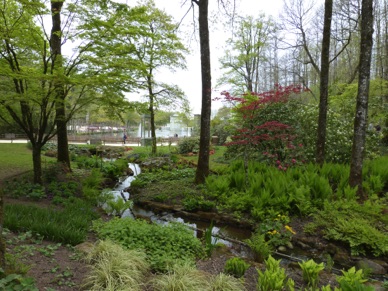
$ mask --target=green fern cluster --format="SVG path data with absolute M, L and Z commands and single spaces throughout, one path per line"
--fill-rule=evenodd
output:
M 383 205 L 379 200 L 375 201 L 368 200 L 364 204 L 360 204 L 354 201 L 325 202 L 323 210 L 317 212 L 313 215 L 314 221 L 305 227 L 305 232 L 312 232 L 321 230 L 325 238 L 347 243 L 350 247 L 352 255 L 365 254 L 370 251 L 374 256 L 379 256 L 388 254 L 388 217 L 382 213 Z

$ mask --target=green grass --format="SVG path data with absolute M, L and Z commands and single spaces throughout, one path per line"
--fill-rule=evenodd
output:
M 214 150 L 214 154 L 209 155 L 209 166 L 211 170 L 218 170 L 219 167 L 224 167 L 225 163 L 219 162 L 223 160 L 223 156 L 226 150 L 226 146 L 213 146 L 210 148 Z M 181 156 L 186 160 L 193 162 L 195 164 L 197 164 L 198 160 L 198 155 L 199 154 L 191 156 L 183 155 Z
M 8 143 L 10 144 L 0 144 L 0 180 L 9 177 L 25 172 L 29 171 L 33 169 L 32 158 L 32 150 L 28 149 L 26 144 L 14 144 Z
M 33 170 L 32 152 L 27 146 L 27 144 L 11 143 L 7 144 L 0 144 L 0 181 L 13 176 Z M 42 156 L 42 166 L 44 168 L 45 162 L 54 160 L 56 159 L 52 158 Z

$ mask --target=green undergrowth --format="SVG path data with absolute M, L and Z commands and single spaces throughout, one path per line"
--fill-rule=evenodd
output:
M 238 216 L 247 216 L 255 220 L 259 221 L 270 215 L 278 213 L 288 213 L 292 215 L 303 216 L 308 215 L 316 209 L 321 209 L 325 201 L 355 200 L 357 189 L 348 186 L 349 174 L 349 165 L 326 164 L 322 167 L 312 164 L 307 164 L 303 166 L 290 168 L 285 171 L 256 162 L 250 162 L 246 164 L 242 161 L 235 161 L 230 166 L 228 171 L 221 175 L 210 175 L 206 180 L 206 199 L 215 201 L 219 210 L 231 212 Z M 382 195 L 388 185 L 387 172 L 385 165 L 387 161 L 386 156 L 366 163 L 364 171 L 364 189 L 368 195 Z
M 52 207 L 47 208 L 32 205 L 14 204 L 6 204 L 4 207 L 4 227 L 16 232 L 30 231 L 34 233 L 38 234 L 51 241 L 74 245 L 78 244 L 84 241 L 91 225 L 91 221 L 98 218 L 99 216 L 88 203 L 75 198 L 73 202 L 68 202 L 63 209 L 54 208 Z
M 386 200 L 380 199 L 368 200 L 361 204 L 355 201 L 347 201 L 325 202 L 322 210 L 318 210 L 312 215 L 314 221 L 306 226 L 305 231 L 309 233 L 314 233 L 318 232 L 322 233 L 325 238 L 346 243 L 350 248 L 351 254 L 355 256 L 360 255 L 367 255 L 371 254 L 375 256 L 382 256 L 388 254 L 388 217 L 383 211 L 387 204 Z
M 128 249 L 136 249 L 144 251 L 153 270 L 158 271 L 165 271 L 174 264 L 180 261 L 189 261 L 194 263 L 195 259 L 205 254 L 200 241 L 193 235 L 193 231 L 189 230 L 183 225 L 174 223 L 166 225 L 151 224 L 142 220 L 135 220 L 128 218 L 115 218 L 107 222 L 99 220 L 94 222 L 93 229 L 97 234 L 100 239 L 108 239 L 123 246 Z

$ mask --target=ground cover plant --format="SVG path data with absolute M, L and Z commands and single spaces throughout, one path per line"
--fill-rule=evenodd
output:
M 152 269 L 156 271 L 165 271 L 172 265 L 181 261 L 187 261 L 194 264 L 195 260 L 203 255 L 203 250 L 200 241 L 192 235 L 194 234 L 184 226 L 180 224 L 171 224 L 166 226 L 155 224 L 151 224 L 142 220 L 135 220 L 128 218 L 119 219 L 115 218 L 107 222 L 95 221 L 93 228 L 99 238 L 112 240 L 114 242 L 121 245 L 127 249 L 139 249 L 144 251 L 147 256 L 147 260 L 150 264 Z

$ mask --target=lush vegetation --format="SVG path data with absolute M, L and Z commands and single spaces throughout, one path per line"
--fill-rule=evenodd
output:
M 189 230 L 184 226 L 180 224 L 172 224 L 165 226 L 154 224 L 150 224 L 145 221 L 127 218 L 117 219 L 117 218 L 105 223 L 96 221 L 93 226 L 93 228 L 100 238 L 111 240 L 119 244 L 128 249 L 139 249 L 145 251 L 147 260 L 150 264 L 153 270 L 158 271 L 164 271 L 174 264 L 184 261 L 192 262 L 203 254 L 202 246 L 199 240 L 193 236 L 193 232 Z
M 102 204 L 111 205 L 105 210 L 110 214 L 119 214 L 123 209 L 132 205 L 132 201 L 120 203 L 107 194 L 105 183 L 124 173 L 129 161 L 135 161 L 143 164 L 142 173 L 132 182 L 131 191 L 136 202 L 137 195 L 147 193 L 146 198 L 164 203 L 179 204 L 187 211 L 213 211 L 217 213 L 227 213 L 236 219 L 249 221 L 256 229 L 251 238 L 244 242 L 254 251 L 257 260 L 270 265 L 264 272 L 259 270 L 258 289 L 270 286 L 293 289 L 293 282 L 270 256 L 273 251 L 280 246 L 287 246 L 295 232 L 290 225 L 294 217 L 312 216 L 313 220 L 306 228 L 306 232 L 319 233 L 330 240 L 345 243 L 351 250 L 353 255 L 387 256 L 387 220 L 384 214 L 387 204 L 386 190 L 388 178 L 387 157 L 382 156 L 366 162 L 364 166 L 364 188 L 370 198 L 360 203 L 357 199 L 356 192 L 347 185 L 349 167 L 343 164 L 325 163 L 322 168 L 310 163 L 295 165 L 284 170 L 258 161 L 238 160 L 220 163 L 222 155 L 212 155 L 214 173 L 207 178 L 205 185 L 194 186 L 193 181 L 195 175 L 192 157 L 177 154 L 174 148 L 165 147 L 158 157 L 152 156 L 148 148 L 135 148 L 125 152 L 123 157 L 113 160 L 105 159 L 91 146 L 91 154 L 85 158 L 78 149 L 72 149 L 73 173 L 62 173 L 56 164 L 47 164 L 44 185 L 31 185 L 28 175 L 6 181 L 2 190 L 3 194 L 14 199 L 28 199 L 32 201 L 49 200 L 52 206 L 42 208 L 8 203 L 5 208 L 5 227 L 13 231 L 31 231 L 35 236 L 73 245 L 83 241 L 93 222 L 93 228 L 100 239 L 114 242 L 115 247 L 107 245 L 106 249 L 117 248 L 138 258 L 141 270 L 138 278 L 125 278 L 125 272 L 106 273 L 106 269 L 119 270 L 127 268 L 114 254 L 111 258 L 104 250 L 96 251 L 108 255 L 103 258 L 98 256 L 90 259 L 93 271 L 88 280 L 88 288 L 118 284 L 123 280 L 136 280 L 133 284 L 140 287 L 149 269 L 163 273 L 147 283 L 162 288 L 187 284 L 224 284 L 234 286 L 232 290 L 242 290 L 232 278 L 222 274 L 216 277 L 196 277 L 198 273 L 193 266 L 196 259 L 210 255 L 218 247 L 208 238 L 201 241 L 192 236 L 192 231 L 181 225 L 162 226 L 137 220 L 115 218 L 105 222 L 95 219 L 99 216 L 95 209 Z M 300 264 L 307 287 L 316 288 L 322 266 L 310 260 Z M 341 290 L 363 286 L 367 277 L 351 269 L 337 279 Z M 227 262 L 224 272 L 236 277 L 242 277 L 250 265 L 236 258 Z M 31 284 L 31 282 L 7 276 L 9 284 Z M 216 151 L 223 152 L 221 147 L 215 147 Z M 320 290 L 331 290 L 329 285 Z

